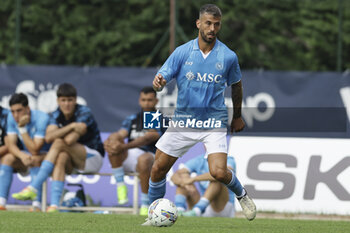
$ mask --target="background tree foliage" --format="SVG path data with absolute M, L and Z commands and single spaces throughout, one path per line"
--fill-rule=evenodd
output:
M 87 65 L 96 66 L 142 66 L 169 27 L 169 0 L 67 0 L 63 1 L 51 0 L 22 0 L 21 17 L 20 57 L 18 63 L 23 64 Z M 198 32 L 195 26 L 199 7 L 203 4 L 213 2 L 223 10 L 222 27 L 219 38 L 238 54 L 242 69 L 293 70 L 300 70 L 323 71 L 336 69 L 338 26 L 338 0 L 218 0 L 214 1 L 192 0 L 177 0 L 177 13 L 178 23 L 187 38 L 192 39 L 196 37 Z M 1 0 L 0 7 L 0 61 L 9 64 L 15 64 L 16 0 Z M 343 70 L 350 68 L 350 2 L 345 0 L 343 4 L 343 34 L 342 38 L 343 46 Z M 155 55 L 149 65 L 157 66 L 163 63 L 169 54 L 168 40 Z M 177 34 L 177 46 L 187 41 L 181 35 Z

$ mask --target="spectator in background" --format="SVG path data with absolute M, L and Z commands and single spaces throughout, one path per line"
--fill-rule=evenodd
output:
M 57 91 L 57 95 L 58 109 L 51 114 L 49 125 L 47 129 L 46 141 L 52 145 L 41 166 L 38 174 L 31 184 L 20 192 L 13 195 L 14 198 L 21 200 L 33 199 L 37 196 L 39 188 L 42 184 L 52 173 L 51 194 L 51 199 L 50 206 L 46 212 L 57 212 L 64 185 L 65 175 L 72 173 L 73 169 L 81 173 L 91 173 L 98 172 L 102 166 L 104 153 L 103 144 L 100 137 L 100 132 L 91 111 L 88 107 L 77 104 L 77 91 L 73 85 L 65 83 L 60 85 Z
M 161 131 L 153 129 L 147 130 L 143 129 L 143 112 L 148 111 L 156 111 L 156 105 L 158 101 L 156 94 L 152 87 L 145 87 L 140 91 L 139 103 L 141 111 L 128 117 L 123 121 L 121 129 L 114 133 L 112 133 L 104 143 L 105 150 L 108 152 L 109 158 L 117 185 L 118 204 L 124 204 L 128 202 L 127 188 L 124 182 L 124 176 L 125 172 L 138 172 L 141 186 L 141 202 L 140 215 L 147 215 L 149 202 L 148 195 L 148 184 L 151 168 L 154 160 L 155 144 L 161 135 Z M 128 141 L 125 143 L 125 138 Z
M 213 178 L 209 172 L 209 168 L 207 159 L 208 155 L 200 155 L 186 162 L 184 168 L 178 170 L 171 178 L 172 182 L 177 186 L 175 200 L 175 204 L 177 207 L 180 214 L 178 215 L 189 216 L 221 217 L 234 217 L 235 213 L 234 202 L 235 196 L 233 192 L 227 189 L 227 187 Z M 228 156 L 227 163 L 228 168 L 236 172 L 236 165 L 233 156 Z M 193 183 L 198 182 L 199 192 Z M 185 212 L 186 208 L 186 202 L 187 202 L 189 211 Z M 196 173 L 196 176 L 192 177 L 191 173 Z
M 7 125 L 7 116 L 9 112 L 9 110 L 7 109 L 5 109 L 0 106 L 0 158 L 7 153 L 8 153 L 8 148 L 5 144 L 5 140 Z
M 28 99 L 26 95 L 22 93 L 12 95 L 9 102 L 11 112 L 7 118 L 7 136 L 6 143 L 9 152 L 2 158 L 2 162 L 0 170 L 0 209 L 5 210 L 5 207 L 10 187 L 12 182 L 13 172 L 20 172 L 25 173 L 29 171 L 33 181 L 39 171 L 39 167 L 49 147 L 45 142 L 44 138 L 46 129 L 49 121 L 49 115 L 43 112 L 35 110 L 30 110 L 28 103 Z M 30 211 L 40 211 L 41 193 L 41 185 L 37 187 L 38 194 L 33 200 L 33 205 Z

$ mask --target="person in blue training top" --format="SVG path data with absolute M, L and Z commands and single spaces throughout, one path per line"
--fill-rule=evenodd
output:
M 233 192 L 228 190 L 222 183 L 218 182 L 210 175 L 207 159 L 207 154 L 205 155 L 199 155 L 188 161 L 184 165 L 184 167 L 175 172 L 171 179 L 172 182 L 177 186 L 175 198 L 175 204 L 178 210 L 179 215 L 188 216 L 220 217 L 234 217 L 235 213 L 234 200 L 235 196 Z M 236 171 L 236 166 L 234 158 L 232 156 L 228 156 L 227 161 L 227 165 L 230 170 Z M 199 191 L 193 183 L 198 182 Z M 189 210 L 185 212 L 186 208 L 186 202 Z M 191 176 L 192 173 L 196 173 L 196 176 Z
M 29 170 L 32 180 L 35 178 L 39 170 L 39 167 L 49 147 L 45 142 L 44 138 L 46 129 L 49 121 L 49 115 L 40 111 L 30 109 L 28 105 L 28 99 L 26 95 L 22 93 L 16 93 L 11 96 L 9 103 L 11 112 L 7 117 L 7 135 L 6 142 L 9 152 L 2 158 L 2 162 L 0 170 L 0 209 L 5 209 L 7 199 L 13 176 L 13 172 L 20 172 L 24 174 Z M 32 199 L 33 201 L 30 211 L 40 211 L 41 201 L 41 186 L 38 186 L 38 196 Z
M 152 87 L 145 87 L 140 91 L 139 102 L 141 111 L 128 117 L 122 122 L 122 126 L 120 130 L 114 133 L 112 133 L 104 143 L 105 149 L 108 153 L 114 176 L 116 180 L 117 187 L 118 203 L 123 204 L 128 203 L 127 188 L 124 182 L 124 176 L 125 172 L 138 172 L 141 186 L 141 202 L 140 215 L 147 215 L 149 202 L 148 195 L 148 184 L 150 175 L 150 171 L 154 160 L 154 156 L 156 149 L 155 144 L 161 135 L 162 134 L 161 130 L 143 128 L 143 118 L 144 112 L 156 111 L 156 105 L 158 101 L 156 91 L 154 91 Z M 126 138 L 128 142 L 124 142 Z
M 176 109 L 174 115 L 175 123 L 179 122 L 176 127 L 169 128 L 158 141 L 156 145 L 157 149 L 154 163 L 152 167 L 151 176 L 149 184 L 149 198 L 151 202 L 165 195 L 166 187 L 166 174 L 179 157 L 186 153 L 186 151 L 198 142 L 204 142 L 208 155 L 209 170 L 212 177 L 226 185 L 229 190 L 233 191 L 238 199 L 247 220 L 253 220 L 256 215 L 256 206 L 243 187 L 233 171 L 227 168 L 227 152 L 226 129 L 228 118 L 227 109 L 224 102 L 224 91 L 227 86 L 231 86 L 234 111 L 231 127 L 231 132 L 237 132 L 242 131 L 245 125 L 241 115 L 242 91 L 241 74 L 237 55 L 225 45 L 216 38 L 221 26 L 221 11 L 216 5 L 206 4 L 200 8 L 199 18 L 195 23 L 199 31 L 197 38 L 178 47 L 170 56 L 158 72 L 153 81 L 153 88 L 157 91 L 161 91 L 166 84 L 173 80 L 177 82 L 178 93 Z M 151 220 L 146 218 L 145 226 L 151 225 Z M 186 121 L 183 116 L 189 116 Z
M 41 165 L 38 175 L 31 183 L 31 184 L 20 192 L 13 195 L 14 198 L 21 200 L 33 199 L 37 194 L 37 190 L 42 184 L 52 173 L 51 194 L 51 199 L 50 206 L 46 212 L 57 212 L 64 185 L 65 175 L 71 173 L 74 169 L 78 172 L 83 173 L 93 173 L 99 171 L 103 162 L 104 150 L 97 124 L 89 108 L 88 107 L 77 104 L 77 91 L 73 85 L 65 83 L 60 85 L 57 91 L 57 95 L 58 109 L 51 114 L 50 122 L 47 130 L 46 141 L 53 144 L 50 149 Z
M 0 158 L 7 153 L 8 153 L 8 148 L 6 144 L 5 143 L 5 138 L 7 134 L 6 135 L 7 123 L 7 116 L 9 112 L 9 110 L 1 107 L 0 105 Z

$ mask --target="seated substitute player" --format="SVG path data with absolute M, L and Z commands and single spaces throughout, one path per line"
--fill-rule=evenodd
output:
M 104 143 L 105 149 L 108 153 L 114 176 L 116 180 L 117 186 L 118 203 L 123 204 L 128 203 L 127 188 L 124 182 L 124 172 L 138 172 L 141 186 L 141 202 L 140 215 L 147 215 L 149 202 L 148 195 L 148 185 L 151 169 L 154 159 L 154 154 L 156 150 L 155 145 L 161 134 L 161 130 L 149 129 L 143 129 L 143 113 L 146 111 L 156 111 L 155 107 L 158 101 L 156 94 L 152 87 L 145 87 L 140 91 L 139 102 L 141 111 L 128 117 L 123 121 L 121 129 L 114 133 L 112 133 Z M 126 143 L 123 142 L 127 139 Z
M 8 148 L 6 144 L 5 145 L 5 140 L 7 125 L 7 116 L 9 112 L 9 110 L 1 107 L 0 105 L 0 158 L 6 154 L 8 153 Z
M 77 91 L 73 85 L 65 83 L 60 85 L 57 91 L 57 95 L 58 109 L 51 114 L 50 122 L 47 130 L 46 141 L 53 144 L 50 149 L 41 165 L 38 175 L 31 183 L 31 184 L 20 192 L 13 195 L 14 198 L 22 200 L 34 199 L 37 195 L 38 189 L 42 184 L 52 173 L 51 194 L 51 199 L 50 206 L 46 212 L 57 212 L 64 185 L 65 178 L 65 174 L 70 174 L 75 169 L 81 173 L 99 172 L 103 162 L 104 150 L 97 124 L 89 108 L 88 107 L 77 104 Z
M 234 201 L 235 196 L 233 192 L 228 190 L 222 183 L 218 182 L 210 175 L 208 163 L 207 159 L 208 155 L 200 155 L 186 162 L 184 168 L 178 170 L 171 178 L 174 184 L 177 185 L 175 200 L 175 204 L 180 214 L 184 216 L 193 216 L 216 217 L 234 217 L 235 214 Z M 228 156 L 227 163 L 228 168 L 235 171 L 236 169 L 234 158 L 232 156 Z M 199 193 L 193 182 L 199 182 Z M 186 209 L 186 203 L 187 201 L 189 211 L 184 212 Z M 192 172 L 196 173 L 196 177 L 191 177 Z
M 11 96 L 9 103 L 11 112 L 7 118 L 7 135 L 6 142 L 9 152 L 2 158 L 2 162 L 0 170 L 0 209 L 5 209 L 8 193 L 12 182 L 13 172 L 27 173 L 29 169 L 32 181 L 39 171 L 39 167 L 49 147 L 45 142 L 44 138 L 46 129 L 49 121 L 49 115 L 43 112 L 35 110 L 30 110 L 28 103 L 28 99 L 26 95 L 22 93 L 16 93 Z M 37 197 L 32 199 L 33 201 L 30 211 L 40 211 L 41 193 L 41 186 L 37 186 L 38 193 Z

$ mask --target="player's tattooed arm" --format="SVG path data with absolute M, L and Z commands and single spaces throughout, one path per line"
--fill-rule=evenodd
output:
M 242 104 L 243 90 L 241 81 L 239 81 L 231 86 L 231 94 L 233 103 L 234 111 L 233 118 L 236 118 L 234 119 L 241 117 L 241 108 Z
M 231 94 L 233 103 L 234 111 L 234 112 L 231 124 L 231 132 L 238 132 L 244 129 L 245 124 L 242 118 L 241 117 L 242 99 L 243 97 L 243 90 L 241 81 L 239 81 L 231 86 Z

